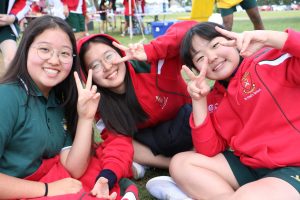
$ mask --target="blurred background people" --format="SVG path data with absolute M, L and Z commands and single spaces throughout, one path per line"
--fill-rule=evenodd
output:
M 0 50 L 1 50 L 4 62 L 4 70 L 6 71 L 9 67 L 9 65 L 14 56 L 17 49 L 17 43 L 16 41 L 19 36 L 19 27 L 18 22 L 24 18 L 26 14 L 30 9 L 30 5 L 32 4 L 32 0 L 1 0 L 0 3 Z
M 256 0 L 217 0 L 217 6 L 219 9 L 223 19 L 223 23 L 225 28 L 230 31 L 232 30 L 233 22 L 233 17 L 234 19 L 233 13 L 237 11 L 236 7 L 239 5 L 246 11 L 253 25 L 254 29 L 259 30 L 263 30 L 264 26 L 259 12 Z

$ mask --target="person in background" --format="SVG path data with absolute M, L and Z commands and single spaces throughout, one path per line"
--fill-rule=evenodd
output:
M 255 30 L 263 30 L 264 26 L 259 12 L 256 0 L 233 0 L 235 1 L 229 0 L 217 0 L 217 6 L 220 11 L 223 21 L 223 23 L 226 29 L 230 31 L 232 30 L 233 23 L 234 19 L 233 13 L 237 11 L 236 7 L 239 5 L 246 11 L 248 16 L 252 23 Z
M 190 119 L 193 141 L 196 152 L 186 152 L 175 155 L 170 163 L 170 173 L 177 184 L 187 195 L 194 199 L 220 199 L 224 200 L 263 199 L 275 200 L 279 199 L 300 200 L 300 183 L 299 179 L 300 169 L 300 122 L 298 109 L 300 105 L 295 99 L 300 99 L 300 67 L 300 33 L 289 28 L 285 32 L 266 30 L 246 31 L 242 33 L 236 33 L 228 31 L 218 24 L 210 23 L 200 23 L 189 31 L 182 43 L 181 54 L 185 64 L 191 68 L 183 66 L 183 69 L 191 80 L 188 85 L 188 91 L 191 96 L 193 109 Z M 206 78 L 216 81 L 211 92 Z M 196 76 L 190 68 L 196 69 L 200 73 Z
M 179 54 L 180 44 L 184 35 L 189 28 L 197 23 L 193 21 L 186 21 L 176 23 L 170 27 L 166 33 L 162 36 L 145 45 L 139 44 L 132 45 L 128 48 L 118 44 L 116 40 L 108 35 L 98 34 L 83 38 L 78 43 L 78 49 L 81 66 L 84 75 L 86 76 L 89 69 L 93 69 L 93 83 L 97 85 L 101 96 L 97 114 L 97 126 L 101 134 L 112 136 L 119 138 L 119 142 L 112 146 L 114 158 L 110 160 L 115 163 L 123 162 L 116 169 L 112 169 L 111 177 L 117 176 L 119 171 L 131 169 L 133 160 L 133 175 L 135 179 L 142 178 L 145 172 L 143 165 L 164 168 L 168 168 L 171 157 L 176 153 L 192 149 L 192 144 L 188 119 L 191 110 L 190 99 L 186 90 L 186 84 L 182 77 L 180 72 L 182 63 Z M 128 147 L 134 146 L 134 155 L 128 154 Z M 110 156 L 108 150 L 106 155 Z
M 103 34 L 107 28 L 107 15 L 108 7 L 105 5 L 106 1 L 107 0 L 101 0 L 100 3 L 99 7 L 100 15 L 101 22 L 100 33 L 102 33 Z
M 123 31 L 121 35 L 123 38 L 127 33 L 128 35 L 128 30 L 130 23 L 130 19 L 131 17 L 131 21 L 134 15 L 135 5 L 135 0 L 130 0 L 131 7 L 129 4 L 129 0 L 123 0 L 124 11 L 124 15 L 125 19 Z
M 113 30 L 116 29 L 116 0 L 109 0 L 109 8 L 111 12 L 113 20 L 112 19 L 113 23 Z
M 32 0 L 4 0 L 0 1 L 0 49 L 3 57 L 4 63 L 4 71 L 8 71 L 9 65 L 13 58 L 17 49 L 17 39 L 19 36 L 19 27 L 18 22 L 22 20 L 25 16 L 28 11 L 30 11 L 30 5 L 32 4 Z
M 136 17 L 140 26 L 141 26 L 142 31 L 146 32 L 145 31 L 145 28 L 143 20 L 145 12 L 145 0 L 137 0 L 136 3 Z
M 77 40 L 81 38 L 86 35 L 88 30 L 86 25 L 89 21 L 89 18 L 87 14 L 86 0 L 61 0 L 64 6 L 64 13 L 66 17 L 66 20 L 68 23 L 73 29 L 73 31 Z
M 25 31 L 15 56 L 11 63 L 13 67 L 0 81 L 0 93 L 2 97 L 0 105 L 0 160 L 0 199 L 47 199 L 53 197 L 58 200 L 83 198 L 88 199 L 100 198 L 113 200 L 122 198 L 116 190 L 110 195 L 104 186 L 95 186 L 95 177 L 102 166 L 100 158 L 91 154 L 94 116 L 97 109 L 100 96 L 95 85 L 92 85 L 92 70 L 90 70 L 85 86 L 83 87 L 77 73 L 78 66 L 75 36 L 67 23 L 62 19 L 47 15 L 33 20 Z M 101 176 L 102 182 L 108 181 Z M 131 185 L 125 189 L 126 193 Z

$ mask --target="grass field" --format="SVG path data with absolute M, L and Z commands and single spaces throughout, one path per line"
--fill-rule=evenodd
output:
M 292 28 L 300 31 L 300 11 L 276 11 L 271 12 L 260 12 L 266 29 L 273 30 L 277 30 L 281 31 L 287 28 Z M 245 12 L 239 12 L 234 14 L 234 20 L 233 31 L 240 32 L 247 30 L 253 30 L 252 24 Z M 116 31 L 107 33 L 110 34 L 120 41 L 123 44 L 134 43 L 139 41 L 144 38 L 140 35 L 134 35 L 132 39 L 129 36 L 123 37 L 120 36 L 120 30 L 119 26 L 121 23 L 119 18 L 118 18 Z M 176 14 L 165 15 L 165 20 L 175 20 L 181 17 L 188 17 L 190 13 L 180 13 Z M 153 17 L 149 16 L 144 18 L 144 21 L 149 22 L 153 21 Z M 152 35 L 145 35 L 146 41 L 147 42 L 153 39 Z M 95 27 L 94 32 L 99 30 L 98 24 L 96 22 L 93 27 Z M 163 20 L 163 16 L 159 16 L 159 20 Z
M 266 29 L 275 30 L 283 30 L 289 27 L 300 31 L 300 11 L 282 11 L 278 12 L 260 12 Z M 145 178 L 141 180 L 136 182 L 139 188 L 140 194 L 140 200 L 151 200 L 153 199 L 148 193 L 145 188 L 145 184 L 150 178 L 161 175 L 166 175 L 168 174 L 167 170 L 151 169 L 146 172 Z M 245 12 L 241 12 L 239 13 L 235 13 L 235 18 L 233 29 L 233 31 L 239 32 L 247 30 L 253 30 L 252 25 Z M 134 35 L 131 40 L 129 36 L 123 37 L 120 36 L 120 29 L 119 25 L 121 24 L 119 17 L 116 25 L 118 25 L 117 29 L 113 32 L 107 32 L 111 35 L 117 39 L 122 43 L 126 45 L 130 43 L 134 43 L 139 41 L 144 38 L 140 35 Z M 178 13 L 180 14 L 166 15 L 165 20 L 172 20 L 176 19 L 180 17 L 188 16 L 188 13 Z M 89 33 L 96 33 L 99 29 L 98 25 L 96 22 L 94 25 L 94 30 Z M 152 35 L 146 35 L 146 43 L 153 39 Z M 150 22 L 154 17 L 147 17 L 143 20 Z M 0 55 L 0 66 L 2 66 L 2 58 Z M 1 76 L 2 67 L 0 67 L 0 74 Z

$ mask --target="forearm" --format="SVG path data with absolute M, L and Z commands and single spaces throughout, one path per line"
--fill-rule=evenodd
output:
M 198 126 L 202 124 L 207 116 L 207 102 L 206 97 L 204 97 L 199 100 L 192 100 L 193 113 L 193 117 L 195 126 Z
M 31 181 L 26 180 L 10 176 L 0 173 L 0 199 L 12 199 L 35 198 L 44 196 L 45 192 L 45 184 L 41 182 Z
M 267 37 L 267 39 L 265 43 L 266 46 L 272 47 L 276 49 L 282 49 L 288 37 L 288 33 L 284 32 L 274 31 L 266 31 Z
M 82 175 L 85 171 L 89 163 L 90 158 L 91 154 L 92 138 L 93 133 L 92 132 L 93 123 L 93 119 L 85 119 L 79 118 L 77 126 L 76 134 L 72 147 L 69 152 L 67 158 L 66 157 L 65 167 L 74 178 L 78 178 L 82 176 Z

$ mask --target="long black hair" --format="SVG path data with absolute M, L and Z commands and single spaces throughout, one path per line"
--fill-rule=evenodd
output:
M 118 94 L 112 91 L 108 88 L 102 87 L 99 85 L 97 85 L 98 89 L 101 94 L 100 103 L 99 101 L 98 111 L 107 129 L 114 132 L 119 133 L 126 135 L 133 136 L 137 129 L 138 124 L 142 123 L 148 119 L 148 115 L 142 108 L 137 99 L 132 82 L 129 72 L 128 67 L 129 62 L 126 62 L 126 73 L 124 81 L 125 83 L 125 90 L 126 90 L 124 94 Z M 84 55 L 88 48 L 91 43 L 102 43 L 107 45 L 111 47 L 118 52 L 120 56 L 122 55 L 121 51 L 112 45 L 112 41 L 110 39 L 103 37 L 99 36 L 91 39 L 84 43 L 81 48 L 79 53 L 79 57 L 81 62 L 81 68 L 85 76 L 87 77 L 87 67 L 84 63 Z
M 182 41 L 180 51 L 180 55 L 182 60 L 184 64 L 191 68 L 193 68 L 197 70 L 194 65 L 192 60 L 193 58 L 193 54 L 195 51 L 192 44 L 192 40 L 195 35 L 199 36 L 200 37 L 209 41 L 213 40 L 215 37 L 219 37 L 219 36 L 227 38 L 215 30 L 216 25 L 217 26 L 223 29 L 225 29 L 222 25 L 212 22 L 202 22 L 204 23 L 199 23 L 191 28 L 185 35 L 185 36 Z
M 40 17 L 33 20 L 26 29 L 19 44 L 17 51 L 14 58 L 11 63 L 9 69 L 2 79 L 1 77 L 0 83 L 19 82 L 21 87 L 27 91 L 28 96 L 28 100 L 30 100 L 30 94 L 34 94 L 35 92 L 33 83 L 28 71 L 27 67 L 28 51 L 36 37 L 43 33 L 45 31 L 51 29 L 60 29 L 68 35 L 72 45 L 73 53 L 75 55 L 77 55 L 76 40 L 73 32 L 70 26 L 63 20 L 57 17 L 48 15 Z M 77 122 L 77 118 L 78 118 L 76 109 L 78 95 L 75 81 L 73 75 L 74 71 L 78 71 L 78 58 L 74 56 L 71 71 L 64 81 L 53 87 L 56 97 L 61 103 L 60 106 L 64 108 L 68 131 L 74 136 L 76 131 Z

